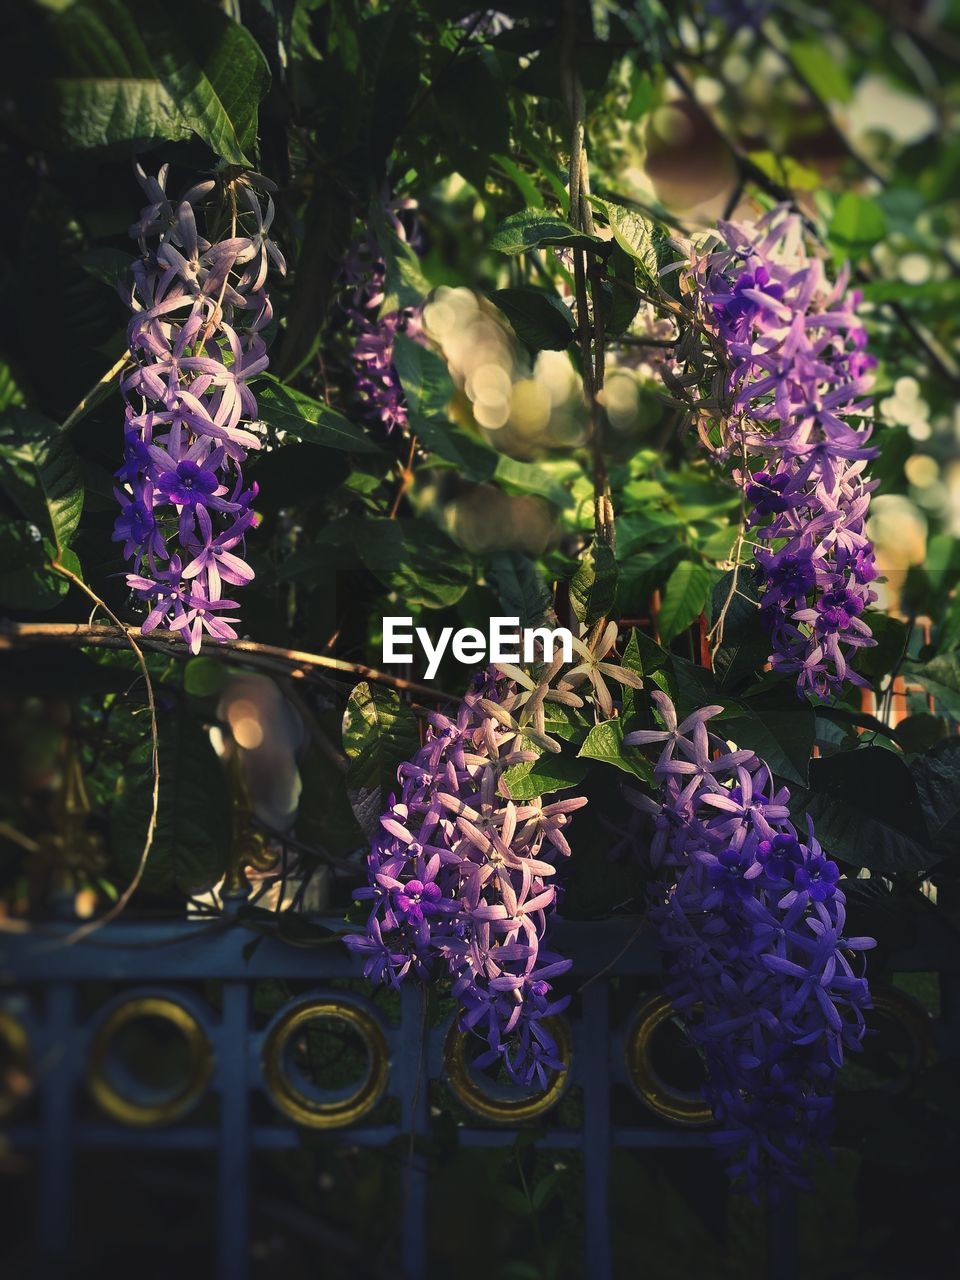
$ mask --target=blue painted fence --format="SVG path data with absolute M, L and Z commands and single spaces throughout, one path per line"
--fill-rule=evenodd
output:
M 39 1248 L 52 1266 L 70 1257 L 75 1156 L 85 1149 L 213 1151 L 218 1154 L 217 1258 L 222 1280 L 242 1280 L 247 1275 L 251 1156 L 256 1150 L 297 1148 L 299 1126 L 275 1104 L 270 1112 L 251 1106 L 256 1092 L 276 1099 L 278 1086 L 266 1061 L 279 1033 L 308 1001 L 333 997 L 354 1011 L 370 1042 L 385 1048 L 381 1065 L 371 1056 L 370 1097 L 379 1087 L 399 1103 L 389 1124 L 374 1119 L 376 1107 L 343 1128 L 326 1128 L 328 1140 L 379 1147 L 399 1137 L 429 1133 L 429 1083 L 449 1075 L 450 1025 L 425 1026 L 419 990 L 412 984 L 402 993 L 399 1018 L 392 1020 L 360 992 L 329 985 L 359 975 L 359 965 L 339 944 L 303 950 L 264 936 L 251 951 L 252 934 L 228 918 L 213 922 L 116 922 L 76 944 L 62 945 L 72 926 L 53 926 L 0 943 L 0 1025 L 9 1053 L 24 1052 L 32 1064 L 36 1092 L 27 1118 L 13 1110 L 3 1129 L 12 1148 L 40 1153 Z M 626 1058 L 636 1019 L 612 1018 L 609 983 L 627 977 L 638 1007 L 657 990 L 658 960 L 651 941 L 631 919 L 584 924 L 559 923 L 556 948 L 573 958 L 573 987 L 579 989 L 568 1015 L 570 1051 L 567 1083 L 582 1091 L 582 1121 L 577 1128 L 561 1125 L 549 1109 L 537 1121 L 537 1142 L 550 1149 L 576 1149 L 582 1156 L 587 1276 L 607 1280 L 612 1274 L 607 1168 L 612 1148 L 695 1148 L 709 1145 L 709 1128 L 671 1122 L 637 1097 L 635 1123 L 613 1123 L 610 1092 L 615 1085 L 635 1086 Z M 135 1000 L 171 1000 L 194 1030 L 199 1051 L 195 1093 L 214 1092 L 218 1101 L 218 1123 L 192 1122 L 189 1111 L 156 1128 L 104 1117 L 81 1101 L 107 1024 Z M 407 1162 L 401 1252 L 405 1280 L 426 1276 L 430 1218 L 425 1160 L 414 1153 Z M 769 1232 L 769 1275 L 788 1280 L 796 1274 L 795 1206 L 786 1204 Z M 268 978 L 310 984 L 261 1029 L 251 1015 L 252 984 Z M 459 1141 L 467 1147 L 514 1143 L 517 1125 L 479 1119 L 460 1128 Z M 120 984 L 118 993 L 86 1020 L 80 1015 L 79 993 L 91 982 Z M 337 1104 L 318 1096 L 314 1101 L 322 1124 L 337 1123 Z M 200 982 L 221 983 L 219 1009 L 204 1000 Z

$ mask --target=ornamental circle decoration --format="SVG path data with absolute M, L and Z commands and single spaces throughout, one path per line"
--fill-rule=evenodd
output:
M 690 1127 L 704 1127 L 713 1122 L 713 1116 L 709 1105 L 697 1094 L 677 1088 L 664 1081 L 654 1067 L 652 1059 L 653 1040 L 659 1028 L 675 1016 L 675 1011 L 671 1002 L 665 995 L 656 995 L 640 1006 L 626 1041 L 626 1064 L 631 1083 L 645 1105 L 661 1116 L 675 1124 Z
M 557 1015 L 543 1019 L 557 1043 L 559 1055 L 564 1065 L 553 1072 L 545 1088 L 533 1094 L 516 1098 L 500 1097 L 484 1088 L 471 1071 L 466 1052 L 469 1035 L 453 1023 L 447 1035 L 444 1050 L 444 1061 L 446 1078 L 454 1094 L 466 1107 L 485 1119 L 502 1124 L 516 1124 L 538 1117 L 556 1105 L 565 1089 L 572 1059 L 572 1042 L 568 1022 Z
M 0 1010 L 0 1042 L 7 1060 L 7 1067 L 0 1079 L 0 1119 L 13 1114 L 32 1090 L 31 1063 L 28 1034 L 22 1023 L 8 1012 Z M 8 1075 L 13 1078 L 13 1085 L 3 1078 Z M 19 1080 L 25 1082 L 22 1089 L 17 1087 Z
M 380 1025 L 370 1013 L 347 1000 L 331 997 L 309 1000 L 285 1011 L 269 1030 L 263 1050 L 262 1069 L 268 1094 L 279 1110 L 302 1126 L 317 1129 L 332 1129 L 353 1125 L 375 1107 L 385 1090 L 389 1072 L 388 1047 Z M 319 1018 L 337 1019 L 359 1037 L 366 1051 L 368 1062 L 366 1074 L 346 1097 L 327 1100 L 313 1096 L 297 1086 L 290 1077 L 285 1058 L 295 1034 L 307 1024 Z
M 133 1127 L 157 1127 L 177 1121 L 192 1108 L 206 1090 L 214 1065 L 213 1053 L 207 1033 L 197 1018 L 185 1005 L 170 997 L 150 995 L 131 998 L 114 1008 L 97 1029 L 92 1045 L 88 1078 L 89 1091 L 100 1108 L 116 1121 Z M 155 1101 L 138 1099 L 123 1091 L 111 1078 L 110 1061 L 119 1033 L 134 1022 L 149 1018 L 156 1019 L 174 1029 L 185 1041 L 189 1056 L 186 1074 L 180 1086 L 172 1093 Z

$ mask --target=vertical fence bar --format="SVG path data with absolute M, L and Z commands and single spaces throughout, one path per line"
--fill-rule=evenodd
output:
M 402 1263 L 405 1280 L 422 1280 L 427 1270 L 427 1172 L 424 1156 L 416 1140 L 426 1132 L 428 1109 L 428 1027 L 426 1023 L 427 995 L 412 983 L 406 983 L 401 992 L 400 1062 L 395 1065 L 401 1108 L 401 1127 L 409 1137 L 410 1148 L 404 1158 L 402 1232 Z
M 586 1223 L 585 1240 L 585 1273 L 593 1280 L 612 1280 L 612 1256 L 608 1195 L 610 1148 L 610 1108 L 608 990 L 603 980 L 590 983 L 583 991 L 579 1076 L 582 1082 L 584 1109 L 583 1124 L 584 1190 Z
M 74 1129 L 76 1060 L 75 1047 L 76 990 L 69 984 L 57 982 L 49 984 L 46 993 L 46 1054 L 41 1069 L 42 1090 L 41 1113 L 41 1162 L 39 1224 L 40 1230 L 39 1253 L 52 1274 L 59 1272 L 68 1257 L 71 1231 L 75 1140 Z
M 224 981 L 222 989 L 222 1019 L 218 1041 L 219 1058 L 221 1126 L 218 1174 L 217 1269 L 220 1280 L 245 1280 L 248 1270 L 249 1228 L 250 1125 L 247 1070 L 248 1052 L 248 985 L 242 981 Z
M 768 1280 L 799 1280 L 799 1256 L 798 1203 L 796 1194 L 789 1190 L 781 1190 L 776 1193 L 768 1192 L 766 1209 L 767 1235 L 766 1243 Z

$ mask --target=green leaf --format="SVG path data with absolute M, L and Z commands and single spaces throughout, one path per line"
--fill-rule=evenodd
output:
M 810 762 L 810 789 L 805 793 L 795 793 L 791 802 L 795 821 L 807 812 L 814 820 L 817 837 L 830 855 L 883 874 L 896 873 L 915 875 L 930 869 L 941 857 L 931 846 L 918 785 L 901 757 L 880 747 L 871 746 Z
M 192 696 L 204 698 L 218 696 L 222 691 L 229 676 L 228 667 L 219 660 L 202 656 L 196 656 L 187 661 L 184 668 L 184 690 Z
M 527 287 L 500 289 L 490 294 L 490 298 L 508 319 L 517 336 L 531 352 L 566 349 L 572 341 L 576 326 L 572 313 L 556 294 L 543 290 Z
M 680 562 L 671 573 L 665 588 L 658 621 L 662 641 L 665 646 L 690 626 L 705 608 L 710 597 L 714 576 L 710 569 L 702 564 L 686 560 Z
M 636 748 L 623 746 L 624 724 L 622 719 L 616 718 L 592 726 L 577 756 L 601 761 L 650 783 L 654 781 L 653 764 Z
M 609 545 L 595 540 L 584 554 L 569 585 L 571 604 L 575 614 L 580 622 L 590 625 L 607 615 L 613 607 L 616 597 L 618 571 L 615 556 Z
M 911 665 L 909 672 L 911 679 L 915 679 L 930 693 L 945 711 L 956 719 L 960 719 L 960 652 L 939 654 L 924 665 Z
M 449 463 L 467 479 L 480 482 L 492 479 L 497 469 L 498 455 L 486 444 L 444 417 L 429 418 L 415 412 L 408 412 L 410 427 L 422 445 L 437 459 L 442 459 Z
M 718 695 L 718 702 L 726 702 L 728 715 L 714 722 L 715 730 L 741 747 L 753 749 L 769 766 L 777 776 L 789 782 L 806 784 L 815 734 L 815 716 L 812 706 L 796 697 L 793 685 L 733 701 Z
M 829 236 L 832 243 L 855 261 L 863 257 L 885 236 L 887 229 L 886 216 L 876 201 L 847 191 L 839 199 L 829 226 Z
M 382 202 L 379 198 L 375 198 L 370 205 L 369 218 L 385 263 L 386 277 L 381 314 L 393 312 L 405 307 L 420 305 L 430 290 L 430 285 L 423 274 L 419 259 L 407 241 L 400 238 L 386 219 Z
M 49 567 L 55 551 L 50 541 L 42 538 L 37 527 L 24 521 L 7 520 L 0 525 L 0 605 L 14 610 L 43 612 L 56 607 L 69 590 L 69 581 Z
M 84 488 L 79 462 L 66 436 L 55 423 L 32 411 L 16 408 L 7 411 L 0 426 L 0 487 L 25 517 L 39 528 L 43 536 L 51 539 L 57 552 L 69 545 L 78 524 L 83 506 Z
M 303 215 L 303 234 L 293 266 L 293 289 L 283 308 L 285 326 L 282 331 L 274 367 L 281 378 L 290 379 L 311 361 L 319 348 L 331 303 L 336 295 L 345 256 L 351 243 L 354 229 L 354 207 L 349 193 L 331 181 L 316 182 Z
M 603 254 L 607 246 L 599 238 L 590 236 L 578 231 L 561 217 L 544 209 L 528 209 L 509 216 L 501 223 L 490 242 L 490 249 L 513 256 L 544 246 L 573 247 Z
M 504 771 L 502 778 L 505 789 L 513 801 L 527 801 L 543 795 L 579 786 L 587 772 L 587 766 L 568 756 L 551 752 L 546 752 L 535 761 L 522 763 L 511 767 Z
M 157 826 L 141 884 L 147 892 L 167 892 L 177 887 L 188 892 L 208 888 L 224 874 L 230 855 L 232 839 L 231 814 L 224 769 L 211 744 L 206 726 L 184 705 L 160 714 L 160 798 Z M 123 774 L 124 788 L 111 817 L 111 842 L 117 864 L 131 878 L 140 858 L 150 812 L 152 785 L 150 734 L 134 748 Z
M 954 736 L 939 742 L 923 755 L 915 759 L 910 766 L 910 772 L 915 783 L 925 818 L 933 850 L 944 858 L 956 856 L 960 851 L 960 739 Z
M 394 339 L 393 362 L 401 382 L 409 411 L 426 417 L 443 416 L 453 394 L 453 385 L 445 360 L 434 351 L 400 333 Z
M 908 639 L 908 631 L 904 621 L 875 610 L 867 610 L 861 619 L 869 625 L 877 642 L 875 647 L 858 650 L 854 664 L 855 670 L 868 679 L 875 682 L 895 669 L 903 653 Z
M 506 490 L 540 496 L 563 508 L 569 508 L 574 504 L 569 490 L 544 468 L 535 464 L 516 460 L 502 453 L 497 458 L 494 476 Z
M 449 75 L 439 77 L 435 90 L 439 119 L 442 129 L 458 145 L 466 143 L 484 152 L 508 152 L 510 148 L 510 116 L 509 103 L 496 57 L 491 50 L 477 50 L 460 57 Z
M 343 748 L 348 757 L 347 790 L 354 813 L 362 829 L 371 838 L 376 834 L 388 793 L 396 788 L 398 765 L 412 757 L 420 745 L 419 733 L 415 715 L 400 699 L 396 691 L 361 682 L 351 692 L 343 718 L 342 733 Z
M 269 71 L 264 57 L 250 33 L 214 6 L 171 0 L 160 6 L 141 0 L 82 0 L 49 17 L 42 34 L 45 76 L 24 85 L 18 96 L 21 115 L 20 127 L 33 126 L 39 139 L 51 147 L 84 149 L 117 146 L 140 149 L 160 141 L 185 139 L 194 131 L 227 163 L 246 166 L 256 141 L 258 104 L 269 86 Z
M 521 552 L 497 552 L 489 558 L 487 576 L 496 592 L 503 610 L 503 616 L 519 618 L 521 627 L 536 627 L 549 620 L 553 620 L 553 605 L 551 592 L 542 578 L 533 559 Z
M 305 394 L 283 384 L 271 377 L 264 377 L 257 390 L 259 417 L 269 426 L 305 442 L 333 449 L 362 453 L 382 452 L 364 428 L 352 422 L 335 410 Z
M 658 284 L 661 270 L 668 256 L 666 238 L 661 228 L 631 208 L 611 200 L 590 196 L 591 202 L 607 220 L 617 243 L 641 268 L 648 281 Z
M 734 584 L 733 570 L 727 572 L 713 590 L 712 614 L 715 620 L 726 605 L 721 642 L 714 653 L 714 670 L 719 688 L 735 690 L 751 679 L 770 653 L 771 644 L 767 629 L 760 617 L 758 588 L 755 575 L 747 568 L 742 566 L 736 576 L 736 594 L 730 595 Z
M 834 52 L 819 41 L 813 39 L 791 42 L 789 53 L 792 61 L 820 98 L 827 102 L 845 103 L 850 101 L 853 92 L 849 79 Z
M 348 516 L 329 524 L 313 544 L 285 560 L 276 572 L 278 581 L 290 581 L 338 566 L 348 568 L 359 560 L 365 568 L 398 595 L 404 607 L 442 608 L 456 603 L 472 583 L 472 567 L 464 552 L 441 531 L 425 519 L 396 519 Z

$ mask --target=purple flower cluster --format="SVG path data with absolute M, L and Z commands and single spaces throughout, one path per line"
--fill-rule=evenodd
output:
M 242 469 L 248 450 L 260 448 L 257 436 L 239 424 L 257 419 L 257 405 L 248 383 L 269 364 L 262 332 L 273 316 L 265 284 L 270 261 L 284 273 L 284 259 L 268 236 L 275 211 L 268 192 L 263 200 L 254 188 L 273 188 L 257 174 L 232 180 L 219 202 L 213 179 L 193 186 L 178 202 L 166 194 L 167 165 L 154 178 L 137 169 L 148 202 L 131 231 L 143 254 L 134 264 L 128 344 L 135 365 L 120 383 L 125 400 L 124 461 L 115 491 L 121 508 L 113 536 L 135 568 L 126 581 L 147 610 L 143 633 L 160 627 L 182 636 L 197 653 L 204 631 L 217 641 L 235 638 L 235 601 L 224 598 L 224 587 L 243 586 L 255 576 L 237 551 L 257 519 L 251 508 L 257 485 L 245 486 Z M 208 241 L 198 227 L 210 234 L 221 215 L 228 234 Z
M 356 241 L 343 267 L 343 281 L 346 291 L 345 309 L 355 335 L 353 358 L 356 369 L 355 391 L 370 421 L 380 423 L 389 434 L 395 427 L 405 432 L 407 424 L 407 407 L 399 376 L 393 362 L 394 341 L 397 333 L 403 333 L 414 339 L 421 339 L 421 308 L 410 306 L 380 314 L 385 299 L 386 266 L 374 233 L 370 231 Z M 385 219 L 399 239 L 407 242 L 408 236 L 401 214 L 416 208 L 416 202 L 409 200 L 391 202 L 384 207 Z
M 874 643 L 861 613 L 877 597 L 868 585 L 877 577 L 872 546 L 864 531 L 872 483 L 864 479 L 866 464 L 877 452 L 867 444 L 872 427 L 864 419 L 874 360 L 866 351 L 866 333 L 856 314 L 860 294 L 849 290 L 847 270 L 831 285 L 820 259 L 807 254 L 799 217 L 781 206 L 753 225 L 718 224 L 723 247 L 700 260 L 692 274 L 706 325 L 721 342 L 729 369 L 728 392 L 732 401 L 729 445 L 744 464 L 739 474 L 749 504 L 763 589 L 762 612 L 771 634 L 773 668 L 797 674 L 798 691 L 826 697 L 839 691 L 845 680 L 865 684 L 849 667 L 850 656 L 859 648 Z
M 422 749 L 399 769 L 400 795 L 392 797 L 368 857 L 368 885 L 355 895 L 372 904 L 365 933 L 346 936 L 347 947 L 365 957 L 364 973 L 372 981 L 396 986 L 412 972 L 424 981 L 444 970 L 451 976 L 462 1028 L 479 1034 L 489 1046 L 474 1062 L 476 1067 L 501 1066 L 515 1083 L 545 1085 L 549 1071 L 560 1067 L 557 1046 L 543 1019 L 563 1009 L 568 1001 L 551 997 L 551 981 L 571 964 L 540 946 L 558 894 L 552 882 L 557 859 L 570 854 L 565 832 L 573 812 L 587 802 L 582 796 L 547 803 L 541 798 L 518 804 L 511 799 L 503 774 L 511 766 L 538 758 L 522 738 L 537 740 L 545 696 L 579 705 L 579 697 L 490 672 L 483 673 L 463 700 L 455 718 L 433 713 Z
M 721 1127 L 717 1137 L 730 1158 L 730 1173 L 753 1191 L 764 1178 L 800 1183 L 805 1150 L 826 1141 L 833 1085 L 847 1049 L 859 1050 L 864 1033 L 864 1009 L 871 1007 L 867 982 L 852 964 L 857 953 L 875 946 L 873 939 L 844 936 L 845 908 L 837 865 L 823 853 L 809 820 L 803 836 L 790 821 L 788 789 L 775 789 L 769 767 L 749 750 L 733 750 L 705 726 L 724 708 L 706 706 L 679 723 L 670 697 L 656 690 L 652 695 L 665 729 L 628 733 L 625 744 L 660 746 L 655 772 L 660 789 L 656 801 L 636 792 L 628 799 L 654 821 L 648 855 L 659 879 L 649 918 L 657 927 L 667 969 L 667 989 L 706 1065 L 705 1094 Z

